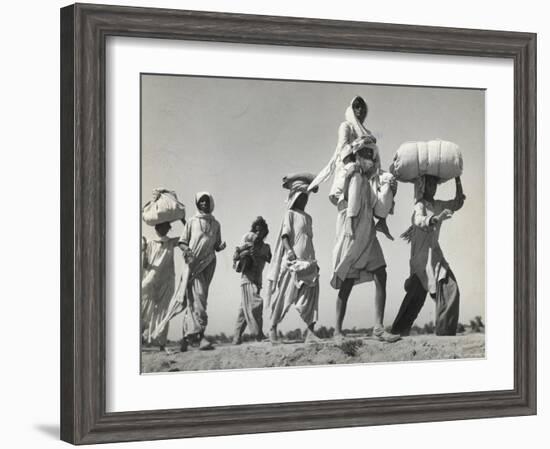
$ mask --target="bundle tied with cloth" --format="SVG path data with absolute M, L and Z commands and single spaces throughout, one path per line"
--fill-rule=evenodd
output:
M 462 154 L 457 144 L 447 141 L 438 139 L 425 142 L 420 141 L 416 142 L 405 142 L 398 149 L 390 166 L 390 171 L 398 181 L 415 183 L 417 179 L 425 175 L 430 175 L 439 178 L 439 184 L 462 175 L 463 167 L 463 161 Z
M 181 220 L 185 218 L 185 206 L 179 201 L 175 192 L 162 188 L 153 189 L 153 199 L 144 206 L 142 212 L 142 216 L 143 220 L 147 225 L 154 226 L 161 223 Z
M 398 149 L 390 166 L 390 171 L 398 181 L 414 183 L 414 203 L 421 200 L 424 194 L 425 175 L 437 177 L 440 184 L 461 176 L 463 172 L 463 158 L 459 146 L 452 142 L 439 139 L 427 141 L 405 142 Z M 412 225 L 400 236 L 405 240 L 410 242 L 413 230 Z

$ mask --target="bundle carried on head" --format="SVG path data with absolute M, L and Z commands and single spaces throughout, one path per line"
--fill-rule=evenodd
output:
M 146 204 L 143 208 L 142 215 L 143 221 L 148 225 L 153 226 L 165 222 L 171 222 L 181 220 L 185 217 L 185 206 L 179 201 L 175 192 L 165 189 L 159 188 L 153 190 L 153 199 Z
M 441 140 L 433 140 L 426 142 L 407 142 L 402 144 L 397 151 L 390 167 L 390 172 L 395 176 L 398 181 L 407 182 L 413 182 L 422 175 L 430 175 L 438 177 L 441 183 L 462 175 L 463 167 L 463 161 L 459 146 L 452 142 Z
M 297 173 L 295 174 L 290 174 L 283 177 L 283 188 L 287 189 L 291 191 L 301 191 L 307 193 L 308 187 L 312 182 L 315 178 L 315 175 L 308 173 Z M 318 191 L 318 187 L 316 187 L 312 190 L 314 193 Z

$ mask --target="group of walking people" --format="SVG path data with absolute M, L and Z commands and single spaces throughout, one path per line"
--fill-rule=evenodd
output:
M 305 343 L 320 341 L 314 331 L 318 318 L 319 290 L 319 270 L 313 242 L 313 219 L 305 210 L 311 194 L 317 192 L 321 184 L 333 178 L 328 200 L 336 207 L 336 234 L 330 284 L 337 292 L 336 305 L 335 340 L 344 339 L 342 328 L 349 297 L 354 286 L 372 280 L 375 285 L 375 323 L 372 334 L 380 340 L 392 343 L 409 333 L 429 293 L 436 303 L 436 335 L 455 335 L 458 322 L 459 292 L 456 280 L 439 246 L 439 234 L 442 223 L 463 206 L 464 198 L 460 178 L 456 178 L 456 196 L 451 202 L 434 199 L 439 179 L 426 175 L 416 179 L 414 208 L 410 227 L 401 236 L 411 243 L 410 276 L 405 283 L 406 295 L 389 332 L 384 328 L 384 314 L 386 302 L 386 262 L 377 236 L 378 232 L 393 240 L 385 218 L 393 212 L 394 198 L 397 193 L 397 180 L 389 173 L 382 170 L 376 137 L 363 125 L 369 109 L 363 98 L 356 96 L 346 110 L 345 120 L 339 127 L 337 144 L 333 157 L 318 174 L 300 173 L 283 177 L 283 188 L 288 190 L 287 206 L 276 238 L 273 252 L 265 240 L 270 228 L 262 217 L 257 217 L 233 254 L 234 269 L 241 274 L 241 298 L 233 338 L 235 344 L 241 343 L 245 329 L 258 340 L 264 340 L 263 325 L 264 302 L 262 296 L 264 267 L 269 264 L 265 289 L 266 307 L 269 312 L 269 340 L 275 344 L 278 339 L 278 326 L 291 308 L 296 309 L 306 326 Z M 165 222 L 154 227 L 159 238 L 143 243 L 143 277 L 153 274 L 159 279 L 151 288 L 142 291 L 142 332 L 146 338 L 161 319 L 175 292 L 174 247 L 180 247 L 189 272 L 183 290 L 183 336 L 181 350 L 186 351 L 189 343 L 197 342 L 199 349 L 209 349 L 213 346 L 204 336 L 208 320 L 207 309 L 208 292 L 216 267 L 216 253 L 227 248 L 221 237 L 220 225 L 213 215 L 214 199 L 208 192 L 201 192 L 196 195 L 197 214 L 186 222 L 182 236 L 175 239 L 166 237 L 171 225 Z M 167 324 L 157 338 L 161 351 L 166 349 Z

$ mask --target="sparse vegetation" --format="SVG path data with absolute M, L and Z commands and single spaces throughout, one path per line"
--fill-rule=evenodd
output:
M 352 340 L 347 340 L 338 346 L 345 354 L 351 357 L 353 357 L 357 355 L 358 350 L 363 344 L 363 340 L 358 339 L 354 339 Z
M 472 332 L 480 333 L 485 331 L 485 325 L 480 316 L 476 316 L 473 320 L 470 320 L 470 327 Z
M 435 330 L 435 326 L 432 320 L 431 322 L 426 323 L 423 328 L 423 334 L 433 334 Z
M 469 320 L 469 324 L 457 323 L 457 334 L 474 333 L 485 333 L 485 325 L 481 316 L 477 316 L 473 319 Z M 278 335 L 281 340 L 288 341 L 302 341 L 305 337 L 303 329 L 299 328 L 285 332 L 278 330 Z M 410 336 L 435 334 L 435 326 L 433 320 L 421 326 L 412 325 Z M 347 337 L 358 337 L 372 335 L 372 327 L 368 328 L 360 328 L 354 327 L 350 329 L 344 329 L 343 332 Z M 228 336 L 223 332 L 206 336 L 213 344 L 230 344 L 232 341 L 232 336 Z M 315 332 L 318 337 L 322 339 L 331 339 L 334 335 L 334 327 L 327 327 L 323 325 L 317 328 Z M 255 337 L 246 333 L 241 338 L 242 342 L 249 342 L 256 341 Z M 180 342 L 167 342 L 175 344 Z M 144 343 L 144 347 L 150 346 Z M 388 332 L 392 329 L 387 328 Z

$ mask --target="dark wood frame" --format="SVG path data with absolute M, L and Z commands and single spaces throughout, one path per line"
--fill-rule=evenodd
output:
M 189 11 L 77 4 L 61 9 L 61 439 L 75 444 L 206 436 L 478 418 L 536 414 L 536 34 L 527 33 L 477 30 Z M 105 405 L 105 199 L 106 195 L 105 100 L 105 48 L 107 36 L 119 36 L 313 47 L 507 58 L 514 60 L 514 193 L 514 386 L 513 390 L 342 400 L 107 413 Z

